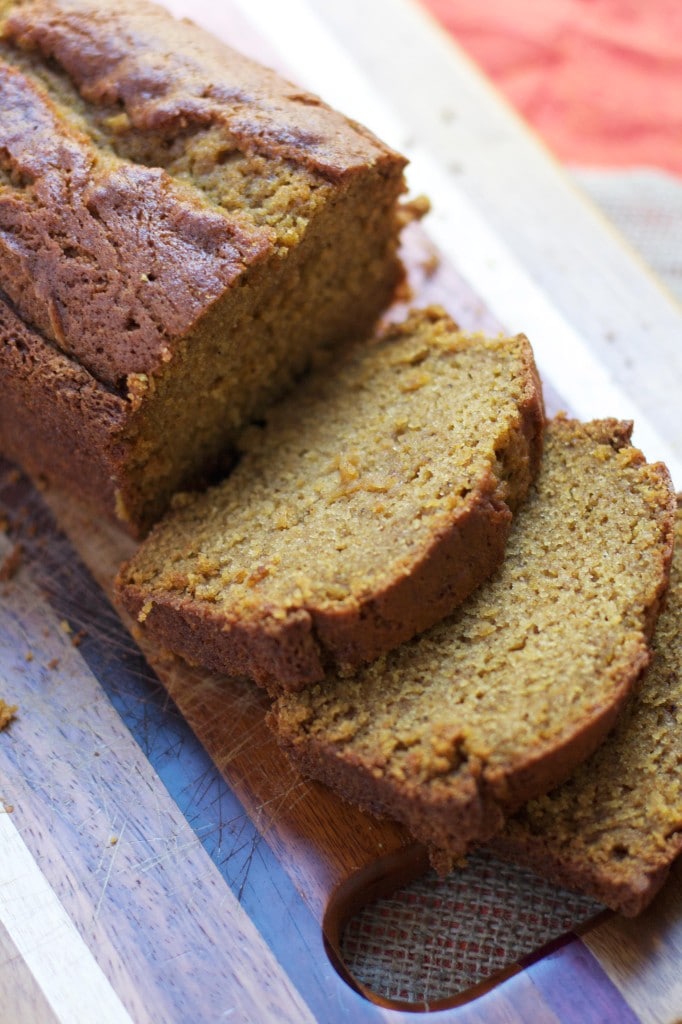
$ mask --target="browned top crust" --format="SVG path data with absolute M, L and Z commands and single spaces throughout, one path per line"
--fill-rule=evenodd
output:
M 289 83 L 273 71 L 251 61 L 191 23 L 176 21 L 156 5 L 124 0 L 112 4 L 91 0 L 19 0 L 7 19 L 3 32 L 6 39 L 56 60 L 77 85 L 83 96 L 94 104 L 121 104 L 134 127 L 140 131 L 182 129 L 193 124 L 223 124 L 239 145 L 299 163 L 336 180 L 363 166 L 400 159 L 371 133 L 325 105 L 319 98 Z
M 365 130 L 192 25 L 177 22 L 157 6 L 123 0 L 115 5 L 76 0 L 43 0 L 13 4 L 0 2 L 0 285 L 18 315 L 107 386 L 135 393 L 135 375 L 152 375 L 173 357 L 176 345 L 246 273 L 278 253 L 281 245 L 297 244 L 321 188 L 343 189 L 349 176 L 369 172 L 389 176 L 401 173 L 404 161 Z M 215 168 L 236 158 L 266 161 L 251 174 L 257 177 L 304 175 L 307 188 L 291 201 L 295 227 L 284 241 L 270 222 L 257 222 L 234 202 L 229 208 L 199 185 L 207 159 Z M 202 157 L 193 149 L 181 172 L 166 166 L 161 157 L 198 134 L 207 141 Z
M 159 169 L 143 167 L 98 152 L 90 140 L 65 124 L 46 95 L 22 74 L 0 61 L 0 164 L 15 186 L 0 190 L 0 253 L 2 261 L 2 286 L 20 315 L 66 353 L 73 356 L 100 381 L 116 387 L 127 374 L 149 372 L 169 357 L 169 342 L 185 334 L 199 316 L 232 284 L 248 263 L 260 260 L 269 249 L 267 238 L 240 227 L 190 194 Z

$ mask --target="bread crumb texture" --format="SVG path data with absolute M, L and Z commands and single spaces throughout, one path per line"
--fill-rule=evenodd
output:
M 672 863 L 682 848 L 682 597 L 682 503 L 678 497 L 674 559 L 666 605 L 659 618 L 652 644 L 655 657 L 643 680 L 640 691 L 633 695 L 609 738 L 562 786 L 531 802 L 511 819 L 495 845 L 497 850 L 529 864 L 559 883 L 582 889 L 613 908 L 631 916 L 640 912 L 662 885 Z
M 223 670 L 244 673 L 275 687 L 322 677 L 325 658 L 343 665 L 374 656 L 444 615 L 496 567 L 503 554 L 511 513 L 526 493 L 539 462 L 543 424 L 541 395 L 529 343 L 521 336 L 511 339 L 461 335 L 442 310 L 434 308 L 416 313 L 380 342 L 360 347 L 346 362 L 318 370 L 290 399 L 268 413 L 266 425 L 242 436 L 243 460 L 224 484 L 198 497 L 186 497 L 146 541 L 118 579 L 121 597 L 140 622 L 171 649 Z
M 500 828 L 507 813 L 565 778 L 602 740 L 649 658 L 647 643 L 667 584 L 672 547 L 674 499 L 665 467 L 646 464 L 640 452 L 630 446 L 628 425 L 606 421 L 585 425 L 561 419 L 548 426 L 543 464 L 535 487 L 514 522 L 503 566 L 451 618 L 350 678 L 332 678 L 304 693 L 281 697 L 271 720 L 286 749 L 303 770 L 323 779 L 363 806 L 402 819 L 420 839 L 456 858 L 473 839 L 487 838 Z

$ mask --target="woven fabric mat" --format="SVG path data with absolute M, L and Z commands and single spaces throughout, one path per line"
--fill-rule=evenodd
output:
M 551 885 L 523 869 L 501 862 L 482 852 L 469 857 L 468 866 L 442 879 L 430 874 L 404 889 L 363 909 L 348 925 L 343 938 L 342 955 L 351 974 L 370 989 L 387 998 L 424 1004 L 458 994 L 537 950 L 602 909 L 594 901 Z M 647 170 L 619 172 L 575 170 L 575 178 L 659 276 L 663 284 L 682 302 L 682 182 L 668 174 Z
M 639 253 L 678 301 L 682 302 L 682 179 L 658 170 L 644 168 L 624 171 L 574 170 L 574 178 Z
M 470 857 L 467 866 L 442 879 L 432 873 L 389 897 L 367 907 L 349 923 L 343 936 L 342 955 L 351 974 L 366 986 L 384 997 L 424 1004 L 458 994 L 533 952 L 604 908 L 584 897 L 553 886 L 524 869 L 499 861 L 483 851 Z

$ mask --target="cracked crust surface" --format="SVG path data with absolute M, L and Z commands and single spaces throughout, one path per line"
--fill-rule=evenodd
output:
M 452 617 L 349 679 L 331 678 L 303 693 L 279 698 L 270 720 L 284 748 L 300 768 L 369 810 L 402 820 L 416 836 L 436 850 L 435 862 L 443 869 L 474 841 L 490 838 L 521 803 L 562 781 L 604 738 L 649 659 L 648 641 L 666 588 L 672 551 L 674 500 L 666 467 L 646 464 L 640 452 L 629 445 L 629 426 L 611 420 L 584 425 L 559 419 L 547 427 L 543 465 L 526 503 L 515 518 L 503 565 Z
M 37 52 L 45 62 L 58 63 L 88 102 L 118 115 L 113 128 L 121 135 L 126 131 L 178 133 L 194 126 L 221 125 L 235 145 L 276 157 L 283 157 L 336 180 L 372 164 L 390 164 L 395 155 L 368 130 L 328 107 L 323 101 L 206 33 L 188 19 L 174 20 L 157 4 L 128 0 L 0 0 L 0 18 L 5 15 L 2 36 L 23 50 Z
M 273 691 L 299 688 L 323 677 L 328 664 L 347 668 L 373 659 L 444 616 L 493 571 L 503 556 L 511 515 L 525 495 L 540 461 L 543 421 L 542 398 L 530 346 L 525 338 L 497 339 L 461 335 L 443 311 L 436 308 L 416 313 L 379 343 L 364 346 L 339 366 L 321 368 L 288 400 L 269 412 L 265 427 L 245 434 L 242 462 L 224 484 L 174 510 L 153 533 L 117 579 L 121 600 L 152 638 L 190 660 L 234 675 L 247 675 Z
M 15 312 L 57 348 L 78 361 L 96 379 L 114 389 L 125 388 L 129 374 L 152 373 L 172 357 L 171 345 L 234 283 L 247 266 L 263 259 L 269 250 L 267 235 L 242 229 L 177 184 L 159 169 L 143 167 L 98 151 L 86 137 L 64 122 L 41 88 L 17 70 L 0 62 L 0 161 L 10 182 L 0 193 L 0 283 Z

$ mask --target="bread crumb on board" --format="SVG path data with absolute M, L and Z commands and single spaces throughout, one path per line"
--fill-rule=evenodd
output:
M 411 199 L 400 204 L 399 211 L 399 219 L 402 226 L 423 219 L 431 210 L 431 200 L 425 195 L 421 194 Z
M 87 636 L 87 630 L 81 629 L 76 633 L 72 635 L 71 642 L 72 646 L 76 648 L 80 646 L 83 641 Z
M 87 636 L 87 632 L 85 629 L 81 629 L 74 633 L 73 628 L 66 619 L 60 621 L 59 626 L 61 631 L 68 636 L 71 636 L 71 643 L 73 647 L 79 647 L 83 641 Z
M 6 729 L 16 716 L 18 709 L 18 705 L 9 705 L 0 697 L 0 731 Z

